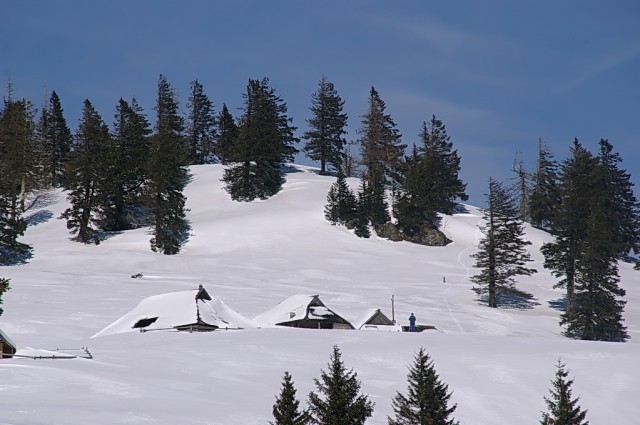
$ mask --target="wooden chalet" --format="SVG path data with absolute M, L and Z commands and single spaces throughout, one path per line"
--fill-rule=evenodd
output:
M 379 309 L 376 309 L 369 312 L 361 323 L 358 329 L 376 329 L 381 326 L 395 326 L 395 323 L 390 319 Z
M 14 342 L 0 329 L 0 359 L 5 358 L 12 358 L 16 351 L 16 346 Z
M 326 306 L 320 299 L 318 295 L 295 295 L 280 303 L 279 305 L 268 311 L 254 318 L 254 321 L 265 326 L 283 326 L 299 328 L 316 329 L 355 329 L 351 323 Z

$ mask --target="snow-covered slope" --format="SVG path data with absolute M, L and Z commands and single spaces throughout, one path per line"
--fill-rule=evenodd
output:
M 341 347 L 345 363 L 357 372 L 364 390 L 376 404 L 370 424 L 385 424 L 395 392 L 406 388 L 406 370 L 419 346 L 424 346 L 433 358 L 441 378 L 449 385 L 458 408 L 455 415 L 463 424 L 490 425 L 537 423 L 558 357 L 565 361 L 575 380 L 574 389 L 592 424 L 637 424 L 636 400 L 640 397 L 640 273 L 621 263 L 622 286 L 627 290 L 625 319 L 632 339 L 625 344 L 572 341 L 560 335 L 558 302 L 563 292 L 553 288 L 554 278 L 543 269 L 539 246 L 550 237 L 543 232 L 527 228 L 537 274 L 519 279 L 519 287 L 536 296 L 531 304 L 491 310 L 478 302 L 468 278 L 474 274 L 472 254 L 478 248 L 480 212 L 475 208 L 444 218 L 442 229 L 454 242 L 446 247 L 427 247 L 378 239 L 358 239 L 345 228 L 332 226 L 323 219 L 323 206 L 333 178 L 318 176 L 312 168 L 298 167 L 288 175 L 283 191 L 269 200 L 246 203 L 232 202 L 221 187 L 221 166 L 196 166 L 186 192 L 193 235 L 178 256 L 164 256 L 150 251 L 148 228 L 117 234 L 95 247 L 71 242 L 63 221 L 57 218 L 67 205 L 62 191 L 41 194 L 27 214 L 32 222 L 23 240 L 34 246 L 34 256 L 27 265 L 0 268 L 0 276 L 11 278 L 12 289 L 6 294 L 0 326 L 20 348 L 56 349 L 89 347 L 95 359 L 58 360 L 0 359 L 0 424 L 265 424 L 271 419 L 271 408 L 285 370 L 291 371 L 303 403 L 321 369 L 325 369 L 333 343 Z M 418 333 L 274 328 L 219 331 L 210 333 L 132 332 L 89 338 L 132 310 L 146 297 L 195 289 L 200 283 L 244 317 L 256 317 L 294 294 L 317 294 L 329 306 L 354 323 L 373 308 L 391 316 L 390 298 L 394 294 L 396 319 L 404 324 L 412 311 L 420 324 L 434 325 L 438 330 Z

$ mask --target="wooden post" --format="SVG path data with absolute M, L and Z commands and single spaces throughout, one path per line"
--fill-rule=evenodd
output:
M 393 293 L 391 297 L 392 313 L 392 321 L 394 324 L 396 323 L 395 318 L 395 310 L 394 301 L 394 297 Z

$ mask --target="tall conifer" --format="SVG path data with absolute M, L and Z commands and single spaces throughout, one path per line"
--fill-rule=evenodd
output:
M 284 374 L 281 391 L 273 407 L 273 415 L 276 422 L 270 422 L 271 425 L 306 425 L 311 423 L 311 418 L 307 410 L 299 411 L 299 402 L 296 397 L 296 390 L 291 376 L 288 371 Z
M 347 370 L 341 359 L 341 353 L 338 347 L 334 345 L 327 372 L 321 371 L 320 379 L 314 379 L 318 393 L 313 392 L 309 393 L 309 408 L 314 421 L 317 425 L 363 425 L 373 412 L 374 405 L 366 395 L 360 394 L 360 382 L 357 378 L 357 373 Z
M 189 163 L 194 164 L 201 164 L 210 163 L 215 160 L 214 151 L 214 143 L 216 139 L 216 119 L 212 102 L 204 91 L 203 86 L 198 80 L 194 80 L 191 84 L 191 88 L 187 104 L 188 116 L 186 130 L 189 149 Z
M 347 114 L 343 112 L 344 101 L 339 96 L 333 84 L 327 80 L 325 76 L 321 76 L 317 91 L 312 96 L 312 104 L 310 108 L 313 116 L 307 120 L 310 128 L 302 137 L 308 141 L 303 150 L 310 159 L 320 162 L 320 174 L 325 175 L 329 165 L 335 170 L 341 169 L 343 160 L 342 156 L 346 141 L 343 136 L 346 132 L 345 128 L 347 124 Z
M 451 416 L 456 409 L 457 404 L 449 405 L 452 393 L 448 392 L 448 386 L 441 381 L 435 370 L 434 364 L 422 346 L 415 357 L 414 362 L 409 368 L 409 372 L 407 376 L 408 383 L 407 394 L 397 393 L 392 402 L 395 417 L 388 419 L 388 425 L 455 425 L 459 424 Z
M 552 230 L 551 226 L 553 221 L 553 216 L 555 211 L 560 205 L 560 198 L 558 176 L 558 165 L 547 145 L 540 138 L 539 143 L 536 169 L 532 177 L 533 183 L 528 205 L 530 220 L 533 226 L 541 229 Z
M 578 404 L 579 397 L 572 399 L 572 386 L 574 381 L 568 378 L 568 371 L 565 370 L 565 366 L 559 359 L 556 368 L 555 378 L 552 382 L 553 388 L 549 390 L 551 398 L 543 397 L 547 405 L 548 411 L 543 413 L 540 425 L 589 425 L 589 422 L 585 420 L 587 411 L 582 409 Z
M 151 221 L 153 236 L 150 242 L 152 250 L 168 255 L 178 254 L 181 246 L 188 238 L 189 226 L 186 219 L 185 198 L 183 191 L 188 179 L 187 160 L 187 149 L 184 137 L 184 120 L 178 113 L 178 103 L 175 92 L 165 77 L 161 75 L 158 82 L 158 92 L 155 110 L 157 115 L 154 134 L 151 139 L 150 155 L 147 167 L 148 185 L 147 190 L 148 202 L 151 212 Z
M 218 130 L 214 148 L 214 152 L 219 161 L 223 164 L 226 164 L 233 161 L 232 152 L 238 130 L 234 119 L 227 107 L 224 103 L 217 117 L 217 124 Z
M 3 296 L 10 288 L 9 284 L 11 280 L 4 278 L 0 278 L 0 316 L 2 315 L 4 311 L 2 307 L 1 307 L 3 303 Z
M 483 215 L 485 224 L 482 230 L 485 236 L 480 242 L 478 252 L 472 256 L 476 259 L 475 267 L 480 268 L 480 273 L 471 277 L 471 281 L 480 286 L 473 290 L 479 294 L 488 294 L 488 306 L 494 308 L 498 306 L 498 294 L 512 292 L 515 288 L 514 276 L 521 275 L 531 275 L 537 270 L 524 267 L 531 259 L 525 247 L 532 243 L 524 239 L 523 221 L 518 214 L 513 195 L 500 183 L 490 178 L 487 199 L 488 206 Z
M 75 240 L 82 243 L 99 242 L 95 226 L 97 219 L 96 214 L 103 201 L 102 197 L 106 192 L 104 183 L 107 181 L 109 173 L 108 162 L 108 146 L 110 139 L 108 128 L 89 100 L 85 100 L 81 119 L 74 140 L 73 150 L 64 170 L 65 180 L 65 187 L 68 191 L 67 197 L 71 206 L 62 213 L 62 217 L 67 220 L 67 228 L 76 233 Z
M 48 167 L 50 178 L 50 182 L 53 187 L 59 187 L 63 185 L 65 167 L 70 155 L 73 139 L 72 134 L 67 124 L 58 94 L 54 91 L 50 95 L 48 114 L 49 119 L 48 126 L 48 131 L 46 147 L 48 162 Z

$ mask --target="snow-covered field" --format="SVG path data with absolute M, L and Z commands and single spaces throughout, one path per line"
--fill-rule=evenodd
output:
M 579 342 L 562 337 L 554 302 L 561 300 L 563 290 L 553 290 L 554 278 L 543 269 L 539 247 L 550 236 L 528 227 L 537 274 L 519 279 L 519 287 L 536 296 L 530 309 L 490 309 L 478 302 L 469 279 L 474 273 L 470 256 L 477 248 L 480 213 L 476 208 L 443 219 L 443 230 L 454 242 L 446 247 L 427 247 L 378 239 L 359 239 L 344 228 L 331 226 L 323 217 L 323 206 L 333 178 L 318 176 L 311 168 L 299 167 L 288 175 L 283 191 L 269 200 L 249 203 L 231 202 L 220 181 L 221 166 L 192 166 L 193 178 L 186 191 L 193 235 L 178 256 L 166 256 L 150 252 L 148 228 L 117 234 L 96 247 L 71 242 L 63 220 L 56 219 L 67 206 L 63 192 L 43 193 L 27 213 L 32 223 L 23 240 L 34 247 L 34 256 L 27 265 L 0 268 L 0 276 L 11 278 L 11 290 L 5 294 L 0 326 L 22 350 L 89 347 L 94 359 L 33 360 L 24 358 L 0 360 L 0 423 L 17 425 L 134 424 L 266 424 L 285 369 L 292 373 L 303 406 L 321 369 L 326 369 L 333 343 L 341 348 L 346 365 L 357 371 L 364 392 L 377 404 L 369 424 L 386 424 L 395 390 L 406 390 L 406 370 L 419 346 L 424 346 L 434 360 L 441 379 L 449 385 L 458 408 L 454 416 L 466 425 L 537 424 L 558 358 L 562 358 L 575 379 L 574 390 L 592 425 L 630 425 L 640 423 L 637 401 L 640 395 L 640 273 L 621 263 L 622 286 L 627 290 L 626 322 L 631 338 L 627 343 Z M 318 294 L 328 307 L 355 323 L 373 307 L 391 316 L 391 295 L 395 296 L 396 319 L 404 324 L 412 311 L 420 324 L 435 325 L 438 330 L 418 333 L 270 328 L 201 333 L 155 332 L 129 332 L 90 338 L 137 306 L 145 297 L 197 288 L 199 284 L 243 316 L 252 319 L 294 294 Z

